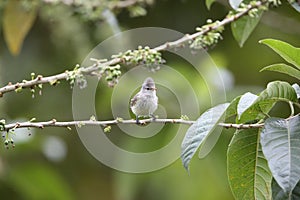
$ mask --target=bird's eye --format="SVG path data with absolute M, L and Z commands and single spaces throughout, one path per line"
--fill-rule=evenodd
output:
M 150 90 L 149 86 L 148 88 L 147 86 L 146 90 Z

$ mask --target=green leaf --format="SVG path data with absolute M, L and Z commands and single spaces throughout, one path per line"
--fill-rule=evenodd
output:
M 226 110 L 229 105 L 229 103 L 225 103 L 211 108 L 202 114 L 192 126 L 188 129 L 181 146 L 181 157 L 183 164 L 187 171 L 189 171 L 189 164 L 192 158 L 197 150 L 210 134 L 212 134 L 215 129 L 218 125 L 219 122 L 223 120 L 225 113 Z
M 263 11 L 258 11 L 258 16 L 256 17 L 244 16 L 241 18 L 231 23 L 231 28 L 233 35 L 235 39 L 238 43 L 240 47 L 242 47 L 252 32 L 259 22 L 262 15 Z
M 297 102 L 297 97 L 295 91 L 292 86 L 288 83 L 283 81 L 272 81 L 274 82 L 270 82 L 267 86 L 267 89 L 262 92 L 257 100 L 258 101 L 266 100 L 267 99 L 271 99 L 289 102 L 289 101 L 296 102 Z
M 238 122 L 242 123 L 256 119 L 262 119 L 264 118 L 266 113 L 268 113 L 277 101 L 283 101 L 287 102 L 291 101 L 293 102 L 297 102 L 297 96 L 295 91 L 291 85 L 289 83 L 281 81 L 273 81 L 275 82 L 270 82 L 267 86 L 267 88 L 262 92 L 260 94 L 256 100 L 250 105 L 248 107 L 243 113 L 240 113 L 240 117 L 238 121 Z
M 205 1 L 206 5 L 207 9 L 208 8 L 209 11 L 211 7 L 211 5 L 217 0 L 207 0 Z
M 235 10 L 236 10 L 243 1 L 244 0 L 229 0 L 229 3 L 231 7 Z
M 26 9 L 22 6 L 22 2 L 17 0 L 11 0 L 7 2 L 4 12 L 3 19 L 3 27 L 4 37 L 10 51 L 13 55 L 18 55 L 22 46 L 24 40 L 27 34 L 31 28 L 36 18 L 37 13 L 37 9 L 36 8 L 32 8 L 29 10 L 24 10 Z
M 263 155 L 259 141 L 259 129 L 248 129 L 243 131 L 238 130 L 234 135 L 229 145 L 227 153 L 227 162 L 229 182 L 233 193 L 236 199 L 240 199 L 242 200 L 247 199 L 266 200 L 270 200 L 272 196 L 271 193 L 271 187 L 272 175 L 270 171 L 266 160 Z
M 300 155 L 300 116 L 298 115 L 288 119 L 274 118 L 270 118 L 265 121 L 265 124 L 261 134 L 261 143 L 263 152 L 265 156 L 268 161 L 269 167 L 276 181 L 281 188 L 288 193 L 292 192 L 296 185 L 300 179 L 300 161 L 299 163 Z
M 296 83 L 291 86 L 294 88 L 294 89 L 297 95 L 298 100 L 300 97 L 300 86 Z
M 265 71 L 274 71 L 289 75 L 296 78 L 300 80 L 300 71 L 288 65 L 281 63 L 277 64 L 275 64 L 265 67 L 259 71 L 262 71 L 260 72 Z
M 273 200 L 299 200 L 300 198 L 300 182 L 298 182 L 296 186 L 293 190 L 291 194 L 287 194 L 278 184 L 273 178 L 272 185 L 272 194 Z
M 281 56 L 284 59 L 288 62 L 294 65 L 299 69 L 300 69 L 300 48 L 297 48 L 285 42 L 279 40 L 271 39 L 266 39 L 259 41 L 259 42 L 264 44 L 268 46 Z
M 237 110 L 238 118 L 240 118 L 240 117 L 245 110 L 246 110 L 257 100 L 258 96 L 249 92 L 248 92 L 241 96 L 241 97 L 239 101 L 237 106 Z

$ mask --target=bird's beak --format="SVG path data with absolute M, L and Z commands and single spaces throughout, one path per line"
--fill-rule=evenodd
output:
M 156 88 L 152 88 L 153 91 L 156 91 L 158 89 Z

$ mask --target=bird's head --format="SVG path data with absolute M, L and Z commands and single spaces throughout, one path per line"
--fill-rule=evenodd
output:
M 155 92 L 157 89 L 155 86 L 155 84 L 152 78 L 151 77 L 147 77 L 149 78 L 146 78 L 142 86 L 142 89 L 144 92 L 151 93 Z

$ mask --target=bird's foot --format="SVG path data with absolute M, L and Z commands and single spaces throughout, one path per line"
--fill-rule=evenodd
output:
M 140 124 L 140 122 L 138 116 L 136 116 L 136 124 Z
M 153 114 L 150 114 L 150 115 L 152 119 L 152 121 L 154 121 L 158 118 Z
M 143 126 L 147 124 L 146 122 L 142 122 L 138 119 L 136 119 L 136 124 L 142 126 Z

